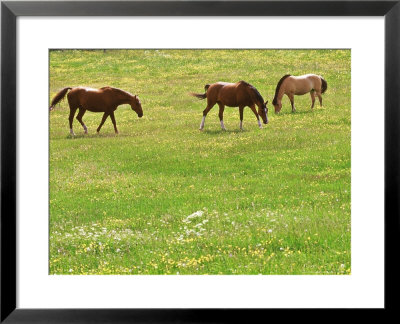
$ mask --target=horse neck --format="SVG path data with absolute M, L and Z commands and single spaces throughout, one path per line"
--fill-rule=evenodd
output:
M 280 89 L 278 91 L 277 98 L 276 96 L 277 103 L 281 102 L 282 99 L 285 93 L 284 87 L 281 85 Z
M 132 98 L 134 98 L 130 95 L 125 93 L 119 92 L 118 95 L 117 99 L 119 104 L 119 105 L 124 104 L 128 104 L 132 102 Z
M 282 85 L 278 94 L 278 100 L 282 100 L 283 97 L 286 92 L 286 91 L 285 89 Z
M 258 108 L 262 109 L 263 106 L 262 103 L 261 103 L 257 100 L 253 102 L 255 103 L 255 104 Z
M 252 99 L 256 105 L 260 108 L 264 107 L 263 106 L 263 101 L 258 98 L 255 92 L 253 92 L 252 95 L 253 98 Z

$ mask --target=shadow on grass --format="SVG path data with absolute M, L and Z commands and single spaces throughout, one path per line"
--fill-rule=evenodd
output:
M 127 134 L 119 133 L 121 134 L 109 133 L 101 133 L 85 134 L 81 133 L 83 134 L 76 134 L 73 136 L 69 134 L 64 138 L 68 139 L 72 139 L 93 138 L 116 138 L 132 137 L 131 135 Z
M 224 130 L 218 129 L 220 130 L 204 130 L 199 132 L 201 132 L 208 135 L 218 135 L 228 133 L 234 133 L 236 134 L 248 132 L 248 130 L 247 129 L 241 130 L 240 129 Z
M 281 111 L 280 113 L 276 114 L 274 112 L 274 116 L 278 116 L 289 115 L 304 115 L 317 113 L 325 110 L 325 108 L 323 107 L 321 108 L 314 108 L 314 110 L 309 109 L 297 110 L 294 112 L 290 111 L 292 110 L 286 111 Z

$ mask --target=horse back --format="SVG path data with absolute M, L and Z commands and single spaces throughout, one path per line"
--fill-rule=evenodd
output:
M 207 99 L 209 104 L 213 105 L 218 102 L 228 106 L 233 103 L 234 92 L 233 83 L 219 82 L 210 85 L 207 90 Z
M 306 74 L 308 75 L 304 75 L 304 79 L 305 79 L 312 83 L 313 87 L 320 87 L 321 83 L 321 77 L 319 75 L 313 74 Z
M 292 76 L 288 77 L 285 81 L 285 90 L 286 88 L 288 93 L 289 92 L 293 93 L 297 95 L 302 95 L 307 93 L 311 91 L 312 90 L 320 90 L 321 88 L 321 81 L 320 77 L 314 74 L 306 74 L 308 75 L 296 76 Z
M 95 112 L 101 112 L 106 110 L 112 107 L 113 100 L 115 100 L 110 87 L 105 87 L 98 89 L 89 88 L 85 87 L 76 87 L 71 90 L 68 94 L 68 100 L 70 105 L 83 108 L 84 109 Z
M 216 98 L 215 102 L 219 102 L 227 106 L 232 107 L 251 105 L 252 103 L 251 96 L 248 89 L 247 85 L 241 82 L 233 83 L 219 82 L 210 86 L 207 92 L 207 97 L 209 97 L 209 91 L 210 95 Z

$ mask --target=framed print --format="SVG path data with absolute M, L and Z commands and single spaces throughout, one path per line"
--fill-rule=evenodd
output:
M 236 322 L 239 316 L 265 315 L 269 309 L 361 308 L 393 310 L 395 301 L 390 297 L 398 283 L 392 264 L 398 242 L 399 84 L 399 1 L 126 1 L 122 2 L 4 1 L 1 7 L 1 129 L 2 187 L 1 210 L 1 320 L 6 323 L 29 322 Z

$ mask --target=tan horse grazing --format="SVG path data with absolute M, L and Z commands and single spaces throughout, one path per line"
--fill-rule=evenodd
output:
M 219 117 L 222 130 L 225 130 L 223 119 L 223 114 L 225 106 L 234 107 L 239 107 L 240 119 L 240 128 L 242 131 L 243 111 L 246 106 L 249 106 L 257 118 L 259 127 L 262 128 L 259 116 L 262 117 L 264 124 L 268 124 L 268 115 L 267 117 L 268 110 L 267 106 L 268 101 L 264 103 L 264 100 L 256 88 L 244 81 L 240 81 L 236 83 L 219 82 L 209 85 L 205 85 L 205 89 L 206 93 L 202 94 L 190 93 L 191 95 L 201 99 L 207 98 L 207 107 L 204 109 L 202 121 L 200 125 L 200 131 L 204 128 L 205 119 L 208 113 L 216 103 L 219 105 Z M 256 104 L 258 107 L 258 113 L 255 107 Z
M 71 90 L 67 96 L 70 109 L 69 120 L 70 130 L 70 134 L 75 136 L 72 125 L 76 110 L 79 109 L 76 119 L 80 122 L 86 135 L 88 132 L 87 128 L 82 119 L 83 116 L 87 110 L 93 112 L 104 112 L 101 122 L 96 131 L 99 132 L 107 117 L 110 116 L 114 127 L 115 133 L 118 134 L 114 113 L 118 106 L 124 104 L 129 104 L 139 117 L 143 117 L 143 112 L 140 101 L 137 95 L 133 95 L 120 89 L 109 87 L 103 87 L 99 89 L 95 89 L 83 87 L 75 87 L 77 88 L 66 87 L 57 93 L 51 102 L 50 111 L 53 110 L 54 106 L 63 99 L 69 90 Z
M 320 106 L 322 106 L 322 95 L 327 89 L 327 82 L 320 76 L 313 74 L 308 74 L 300 76 L 284 75 L 279 81 L 276 88 L 275 95 L 273 100 L 273 104 L 275 109 L 275 113 L 280 113 L 282 106 L 282 98 L 285 94 L 289 97 L 292 107 L 292 112 L 296 111 L 294 104 L 294 95 L 303 95 L 309 92 L 310 93 L 312 102 L 311 109 L 313 109 L 315 101 L 316 94 L 319 98 Z

